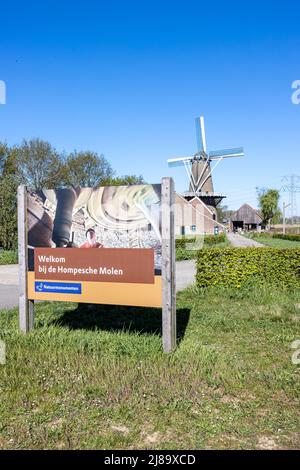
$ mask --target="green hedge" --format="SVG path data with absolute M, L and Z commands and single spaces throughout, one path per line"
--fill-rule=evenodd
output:
M 204 244 L 208 246 L 212 246 L 226 241 L 226 238 L 225 233 L 221 233 L 217 235 L 205 235 L 204 238 Z M 194 243 L 196 242 L 196 238 L 195 236 L 193 237 L 183 237 L 175 240 L 175 243 L 176 249 L 185 249 L 187 244 L 190 243 Z
M 295 241 L 300 242 L 300 234 L 274 234 L 273 237 L 274 238 L 287 240 L 291 241 Z
M 202 250 L 198 252 L 197 261 L 197 269 L 196 280 L 198 287 L 220 286 L 227 287 L 240 287 L 254 285 L 256 286 L 268 284 L 285 287 L 300 287 L 300 248 L 284 249 L 272 248 L 268 247 L 262 248 L 251 247 L 247 248 L 229 248 L 209 250 Z
M 2 250 L 4 251 L 0 251 L 0 265 L 13 264 L 18 264 L 18 255 L 17 251 L 10 251 Z
M 181 248 L 178 248 L 176 251 L 176 261 L 180 261 L 187 260 L 196 259 L 197 257 L 198 250 L 189 250 Z
M 179 248 L 185 249 L 187 243 L 195 243 L 196 239 L 196 237 L 191 237 L 189 238 L 183 237 L 175 240 L 175 245 L 176 249 Z
M 252 239 L 261 238 L 273 238 L 273 234 L 269 232 L 248 232 L 250 233 L 246 233 L 246 235 L 247 237 Z
M 225 242 L 226 241 L 226 237 L 225 233 L 221 233 L 217 235 L 205 235 L 204 240 L 205 245 L 210 246 Z

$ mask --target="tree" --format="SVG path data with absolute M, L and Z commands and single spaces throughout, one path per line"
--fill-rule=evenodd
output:
M 3 143 L 0 142 L 0 176 L 2 175 L 3 171 L 4 164 L 6 159 L 7 149 L 7 145 Z
M 17 245 L 17 188 L 19 184 L 25 184 L 31 189 L 36 191 L 46 188 L 55 188 L 63 186 L 75 186 L 92 187 L 98 185 L 121 185 L 144 184 L 143 176 L 127 175 L 120 177 L 114 177 L 114 172 L 111 166 L 104 156 L 90 151 L 73 152 L 66 157 L 58 152 L 46 141 L 39 139 L 23 140 L 21 145 L 10 147 L 5 143 L 0 143 L 0 245 L 7 249 L 14 249 Z
M 230 218 L 232 214 L 235 211 L 229 210 L 227 205 L 220 205 L 222 206 L 218 206 L 216 210 L 217 210 L 217 220 L 222 223 Z
M 11 175 L 2 176 L 0 179 L 0 245 L 5 249 L 17 249 L 17 199 L 16 195 L 17 193 L 18 181 L 15 175 L 9 174 Z
M 112 185 L 119 186 L 126 185 L 145 184 L 145 182 L 142 176 L 130 175 L 123 175 L 125 176 L 109 178 L 101 183 L 104 185 Z
M 64 181 L 64 164 L 62 156 L 46 141 L 39 139 L 31 139 L 30 141 L 24 140 L 21 146 L 16 147 L 16 156 L 20 181 L 35 190 L 40 190 L 44 188 L 51 188 L 60 186 Z
M 17 189 L 19 182 L 16 172 L 17 168 L 16 161 L 16 151 L 14 147 L 10 147 L 5 143 L 0 143 L 0 245 L 5 249 L 17 249 Z
M 109 162 L 105 158 L 104 156 L 91 151 L 72 152 L 67 158 L 65 164 L 65 182 L 69 185 L 76 187 L 78 186 L 87 187 L 92 187 L 105 181 L 113 177 L 114 172 Z
M 265 225 L 270 227 L 271 223 L 277 223 L 280 219 L 281 213 L 279 207 L 278 207 L 280 195 L 278 190 L 274 189 L 259 189 L 258 192 L 259 206 L 260 206 L 263 222 Z
M 17 179 L 18 177 L 18 167 L 17 156 L 18 152 L 17 147 L 8 147 L 6 144 L 5 153 L 3 153 L 3 158 L 0 170 L 0 175 L 2 176 L 11 175 L 15 175 Z M 1 144 L 0 143 L 0 148 L 1 148 Z M 1 153 L 1 149 L 0 150 Z

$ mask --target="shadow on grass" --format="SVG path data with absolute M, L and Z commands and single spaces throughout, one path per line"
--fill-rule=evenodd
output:
M 79 304 L 76 309 L 67 311 L 58 319 L 53 322 L 55 325 L 66 327 L 70 329 L 100 330 L 113 331 L 129 331 L 130 333 L 151 334 L 162 335 L 162 310 L 158 308 L 132 307 L 124 306 Z M 177 310 L 177 338 L 179 341 L 183 338 L 189 320 L 190 310 L 186 308 L 181 308 Z

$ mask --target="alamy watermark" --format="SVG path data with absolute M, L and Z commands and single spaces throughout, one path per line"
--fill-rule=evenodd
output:
M 4 341 L 0 340 L 0 365 L 5 365 L 6 363 L 6 346 Z
M 293 354 L 292 355 L 292 363 L 295 365 L 299 365 L 300 363 L 300 341 L 299 339 L 294 341 L 291 344 L 291 349 L 295 350 Z M 296 309 L 300 309 L 300 304 L 297 304 L 295 305 Z
M 295 80 L 292 84 L 292 89 L 295 90 L 292 94 L 291 99 L 293 104 L 298 105 L 300 104 L 300 80 Z
M 292 355 L 292 363 L 295 365 L 299 365 L 300 363 L 300 340 L 296 340 L 292 342 L 291 347 L 291 348 L 295 350 L 295 351 Z
M 6 103 L 6 83 L 2 80 L 0 80 L 0 105 L 5 105 Z

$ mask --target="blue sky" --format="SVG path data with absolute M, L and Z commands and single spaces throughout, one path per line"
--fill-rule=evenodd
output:
M 173 176 L 178 190 L 188 189 L 184 169 L 169 169 L 166 162 L 168 158 L 194 153 L 196 149 L 194 118 L 200 114 L 205 116 L 207 141 L 209 150 L 244 145 L 246 156 L 242 159 L 228 159 L 220 164 L 214 174 L 215 191 L 227 194 L 230 207 L 236 208 L 244 201 L 256 205 L 255 186 L 280 187 L 281 176 L 291 173 L 300 174 L 300 106 L 291 104 L 292 82 L 300 78 L 300 6 L 295 2 L 253 1 L 249 2 L 223 1 L 141 2 L 45 1 L 0 3 L 0 79 L 7 83 L 7 105 L 0 105 L 0 139 L 14 145 L 24 138 L 39 137 L 48 140 L 59 150 L 88 149 L 103 153 L 119 174 L 133 173 L 142 174 L 148 182 L 158 182 L 162 176 Z

